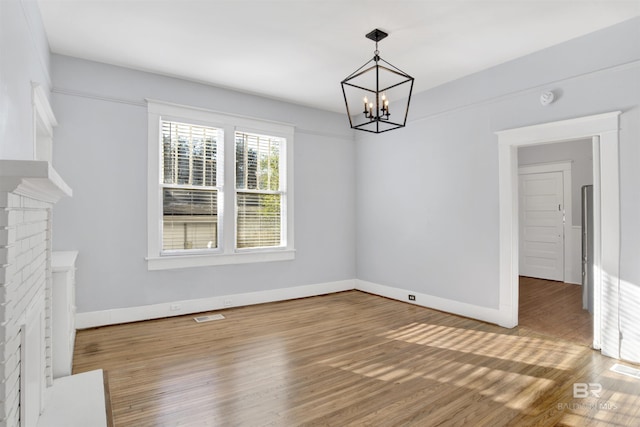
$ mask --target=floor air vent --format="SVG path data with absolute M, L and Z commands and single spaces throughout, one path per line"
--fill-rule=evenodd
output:
M 194 319 L 197 323 L 210 322 L 208 321 L 220 320 L 225 318 L 223 315 L 219 314 L 212 314 L 214 315 L 210 315 L 195 317 Z
M 609 369 L 612 371 L 638 379 L 640 379 L 640 369 L 638 369 L 616 363 Z

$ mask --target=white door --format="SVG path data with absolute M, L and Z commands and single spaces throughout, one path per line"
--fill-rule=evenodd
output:
M 562 172 L 523 174 L 519 176 L 519 211 L 520 225 L 519 248 L 519 275 L 559 281 L 564 281 L 564 239 L 563 176 Z

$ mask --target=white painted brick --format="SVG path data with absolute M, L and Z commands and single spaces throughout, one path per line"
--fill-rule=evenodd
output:
M 16 241 L 22 240 L 27 234 L 28 228 L 29 227 L 25 224 L 21 223 L 14 223 L 17 225 L 15 226 L 16 232 Z
M 12 276 L 11 280 L 7 283 L 6 288 L 7 292 L 18 294 L 20 292 L 21 286 L 24 281 L 24 272 L 22 271 L 16 271 Z
M 33 252 L 33 256 L 34 258 L 40 255 L 41 254 L 45 254 L 47 249 L 47 242 L 45 241 L 41 241 L 41 242 L 32 248 Z
M 5 208 L 0 208 L 0 226 L 4 227 L 8 227 L 18 223 L 18 211 Z
M 8 207 L 22 208 L 22 197 L 12 193 L 8 193 Z
M 40 231 L 30 237 L 28 243 L 31 247 L 35 247 L 42 243 L 46 243 L 46 235 L 44 231 Z
M 16 260 L 16 247 L 13 245 L 6 245 L 8 246 L 0 247 L 0 265 L 11 264 L 15 262 Z
M 6 208 L 11 206 L 9 200 L 9 196 L 14 195 L 11 193 L 9 193 L 5 191 L 0 191 L 0 208 Z
M 6 405 L 0 406 L 0 418 L 11 418 L 11 411 L 13 410 L 14 406 L 18 406 L 19 400 L 19 385 L 13 381 L 8 385 L 12 388 L 7 389 L 7 397 L 5 401 Z
M 19 356 L 14 353 L 9 356 L 9 358 L 3 361 L 5 363 L 0 364 L 0 378 L 5 378 L 9 377 L 11 372 L 15 370 L 19 362 L 18 358 Z
M 0 310 L 4 310 L 2 307 L 10 302 L 16 298 L 17 290 L 20 287 L 16 284 L 19 282 L 10 282 L 0 288 Z M 2 318 L 1 312 L 0 314 L 0 318 Z
M 0 384 L 0 400 L 5 401 L 10 400 L 13 394 L 16 394 L 19 389 L 19 366 L 17 365 L 13 367 L 13 372 L 8 372 L 6 377 L 4 379 Z
M 22 239 L 17 241 L 16 241 L 15 245 L 16 251 L 18 255 L 24 254 L 29 248 L 30 250 L 28 239 Z
M 53 385 L 52 367 L 51 312 L 51 277 L 50 258 L 52 231 L 51 204 L 13 194 L 0 192 L 0 338 L 6 338 L 0 345 L 0 427 L 19 425 L 19 384 L 20 330 L 19 319 L 23 318 L 26 309 L 36 297 L 45 299 L 45 317 L 44 344 L 42 350 L 45 361 L 41 367 L 47 385 Z
M 25 223 L 24 222 L 24 211 L 21 209 L 14 209 L 9 212 L 14 212 L 13 219 L 14 217 L 15 224 Z M 10 218 L 11 220 L 11 215 Z
M 36 221 L 37 221 L 37 211 L 31 210 L 25 210 L 24 212 L 23 221 L 26 223 L 30 223 Z
M 24 197 L 22 201 L 22 206 L 23 206 L 28 209 L 46 209 L 50 204 L 30 198 Z
M 6 292 L 13 292 L 17 285 L 22 282 L 22 272 L 15 272 L 15 265 L 8 265 L 6 275 L 6 283 L 1 284 L 0 286 L 2 286 Z M 2 273 L 0 270 L 0 276 Z
M 39 227 L 38 223 L 27 223 L 29 222 L 25 223 L 27 226 L 27 231 L 24 237 L 22 237 L 26 240 L 27 240 L 32 236 L 38 232 L 39 228 Z
M 30 232 L 30 227 L 28 223 L 23 222 L 19 222 L 18 224 L 17 222 L 17 238 L 18 240 L 22 240 L 28 237 Z
M 11 309 L 10 311 L 11 306 L 14 302 L 12 300 L 8 300 L 7 302 L 0 304 L 0 322 L 2 323 L 6 323 L 7 321 L 11 319 Z M 0 361 L 2 358 L 2 354 L 4 350 L 5 345 L 0 345 Z M 4 328 L 1 332 L 5 332 Z
M 15 265 L 13 264 L 3 264 L 1 259 L 0 262 L 0 286 L 8 284 L 11 280 L 11 278 L 15 275 L 16 271 Z
M 11 227 L 4 227 L 0 226 L 0 247 L 11 245 L 15 243 L 16 239 L 16 237 L 15 228 Z
M 38 234 L 46 229 L 46 221 L 38 221 L 30 224 L 31 228 L 31 232 L 28 237 L 31 237 Z
M 7 262 L 10 263 L 15 263 L 18 270 L 20 270 L 24 269 L 28 262 L 29 261 L 28 257 L 29 256 L 24 253 L 23 253 L 18 256 L 16 258 L 14 254 L 13 259 L 12 259 L 7 256 Z M 0 249 L 0 260 L 2 257 L 2 249 Z
M 30 223 L 34 223 L 38 222 L 45 221 L 48 219 L 48 212 L 45 210 L 25 210 L 24 213 L 24 222 Z

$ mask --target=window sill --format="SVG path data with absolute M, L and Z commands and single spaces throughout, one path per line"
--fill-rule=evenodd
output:
M 253 252 L 242 252 L 230 254 L 183 255 L 146 257 L 148 270 L 162 270 L 183 268 L 209 266 L 252 263 L 295 260 L 295 249 L 281 249 L 276 250 Z

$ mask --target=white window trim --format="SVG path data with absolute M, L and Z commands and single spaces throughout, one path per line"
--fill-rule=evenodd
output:
M 148 247 L 146 260 L 148 270 L 157 270 L 219 265 L 293 260 L 295 256 L 294 239 L 293 145 L 294 127 L 288 124 L 211 111 L 206 109 L 147 99 L 148 113 L 148 136 L 147 225 Z M 161 246 L 162 226 L 162 189 L 159 178 L 160 156 L 160 118 L 200 123 L 223 129 L 224 133 L 223 162 L 225 166 L 219 201 L 222 213 L 219 228 L 220 248 L 206 253 L 162 254 Z M 284 219 L 283 245 L 275 248 L 235 249 L 236 218 L 235 163 L 235 131 L 272 135 L 286 139 L 284 158 L 285 159 L 286 201 L 283 211 Z

